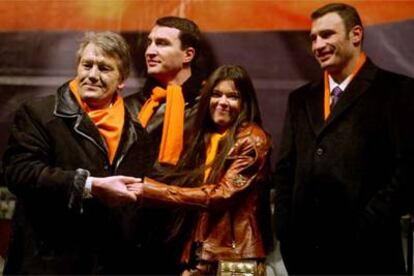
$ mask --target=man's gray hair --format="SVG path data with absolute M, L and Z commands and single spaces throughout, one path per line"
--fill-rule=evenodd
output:
M 79 49 L 77 53 L 77 63 L 79 64 L 82 54 L 84 50 L 88 44 L 93 44 L 98 47 L 102 49 L 107 55 L 118 58 L 120 62 L 119 67 L 120 72 L 123 80 L 127 79 L 130 73 L 131 59 L 129 46 L 123 37 L 117 33 L 108 31 L 103 32 L 87 32 L 82 39 L 80 45 Z

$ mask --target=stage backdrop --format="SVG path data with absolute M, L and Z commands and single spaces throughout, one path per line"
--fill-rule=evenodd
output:
M 131 78 L 127 84 L 126 94 L 134 92 L 142 83 L 142 77 L 145 71 L 143 56 L 143 43 L 156 18 L 168 15 L 187 17 L 197 22 L 205 34 L 205 48 L 210 56 L 204 61 L 207 69 L 226 63 L 239 64 L 245 67 L 251 75 L 258 93 L 265 126 L 273 137 L 274 151 L 274 160 L 281 131 L 288 93 L 308 81 L 320 77 L 320 71 L 311 54 L 308 30 L 310 26 L 309 13 L 329 1 L 314 1 L 210 0 L 153 1 L 145 0 L 66 0 L 52 1 L 42 0 L 12 1 L 2 0 L 0 4 L 0 126 L 0 156 L 4 152 L 14 112 L 22 102 L 32 98 L 54 93 L 57 87 L 74 76 L 75 68 L 75 55 L 80 39 L 85 31 L 95 31 L 110 30 L 121 32 L 128 40 L 132 48 L 135 66 Z M 354 5 L 359 10 L 366 28 L 364 47 L 368 55 L 380 66 L 414 77 L 414 1 L 343 1 Z
M 209 55 L 204 61 L 205 67 L 210 70 L 221 64 L 238 64 L 244 66 L 252 76 L 258 95 L 266 129 L 272 135 L 274 148 L 273 162 L 277 153 L 288 93 L 308 81 L 319 78 L 320 71 L 310 52 L 309 30 L 310 24 L 309 13 L 329 1 L 306 0 L 302 1 L 232 0 L 163 0 L 159 1 L 141 0 L 0 0 L 0 156 L 3 154 L 9 133 L 14 112 L 23 101 L 55 93 L 57 87 L 75 76 L 75 56 L 79 41 L 85 31 L 96 31 L 109 30 L 121 32 L 131 45 L 134 62 L 134 69 L 124 94 L 133 93 L 141 85 L 145 70 L 143 56 L 146 37 L 156 18 L 168 15 L 187 17 L 197 22 L 205 34 L 204 48 Z M 380 66 L 414 77 L 414 1 L 372 1 L 343 1 L 354 5 L 359 10 L 366 28 L 364 47 L 368 55 Z M 4 256 L 11 225 L 0 217 L 0 256 Z M 0 201 L 5 206 L 12 206 L 11 202 L 2 195 Z M 280 257 L 275 262 L 280 264 Z

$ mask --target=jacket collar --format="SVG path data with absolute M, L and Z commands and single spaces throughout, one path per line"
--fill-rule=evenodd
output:
M 194 73 L 196 74 L 192 74 L 190 78 L 186 80 L 182 86 L 182 89 L 186 107 L 184 116 L 187 118 L 195 112 L 195 105 L 198 99 L 201 87 L 203 83 L 203 79 L 201 74 Z M 146 128 L 147 132 L 151 133 L 156 130 L 162 125 L 164 118 L 165 111 L 166 105 L 161 105 L 153 115 L 149 123 Z M 146 82 L 141 93 L 137 94 L 140 96 L 139 101 L 142 105 L 151 96 L 152 90 L 155 86 L 162 86 L 152 78 L 148 78 Z M 189 121 L 185 120 L 185 125 Z
M 107 151 L 105 143 L 98 130 L 87 114 L 82 110 L 73 94 L 69 89 L 69 81 L 60 87 L 57 92 L 54 113 L 55 116 L 75 120 L 73 124 L 73 128 L 76 133 L 90 141 L 101 150 L 104 155 L 107 156 Z M 132 121 L 129 113 L 125 111 L 125 121 L 120 143 L 114 161 L 115 171 L 122 161 L 123 157 L 137 139 L 139 139 L 138 134 L 136 130 L 137 128 L 142 129 L 141 125 Z
M 105 143 L 98 130 L 92 121 L 86 113 L 82 110 L 77 101 L 75 97 L 70 90 L 69 85 L 69 81 L 58 88 L 56 98 L 54 116 L 75 120 L 73 124 L 73 128 L 75 132 L 92 142 L 96 146 L 102 151 L 105 156 L 107 156 L 107 151 Z
M 192 74 L 189 79 L 188 79 L 183 83 L 182 88 L 184 98 L 186 103 L 192 104 L 200 94 L 200 90 L 202 86 L 204 78 L 203 79 L 202 75 L 193 70 Z M 150 97 L 152 92 L 152 89 L 157 86 L 159 86 L 165 88 L 165 85 L 161 85 L 158 81 L 153 78 L 149 77 L 146 81 L 143 88 L 144 101 Z
M 67 82 L 60 87 L 59 87 L 57 92 L 54 113 L 56 116 L 67 117 L 71 117 L 80 116 L 83 112 L 76 99 L 69 89 L 69 82 Z
M 324 120 L 323 115 L 324 89 L 323 84 L 323 80 L 313 84 L 311 84 L 310 93 L 307 93 L 306 106 L 309 118 L 310 118 L 311 124 L 316 135 L 319 135 L 352 106 L 356 103 L 361 96 L 367 91 L 378 70 L 377 66 L 373 64 L 371 60 L 367 58 L 366 62 L 358 73 L 346 88 L 340 100 L 334 107 L 326 121 Z

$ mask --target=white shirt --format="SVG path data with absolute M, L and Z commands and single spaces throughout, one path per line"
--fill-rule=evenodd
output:
M 330 75 L 328 75 L 329 85 L 330 95 L 332 94 L 332 90 L 336 87 L 339 86 L 343 92 L 346 88 L 348 86 L 352 79 L 352 75 L 350 75 L 343 81 L 340 84 L 336 83 Z M 330 105 L 332 102 L 332 95 L 330 98 Z

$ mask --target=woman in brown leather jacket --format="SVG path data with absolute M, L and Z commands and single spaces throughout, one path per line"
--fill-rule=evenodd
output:
M 129 185 L 128 189 L 132 190 L 141 198 L 144 205 L 159 205 L 183 207 L 190 210 L 195 208 L 198 212 L 187 242 L 183 250 L 182 261 L 187 267 L 182 275 L 211 275 L 216 273 L 219 266 L 219 261 L 244 261 L 246 267 L 254 263 L 257 265 L 255 275 L 264 275 L 264 261 L 268 244 L 264 234 L 270 226 L 265 222 L 269 213 L 268 188 L 265 181 L 268 176 L 267 170 L 271 144 L 270 138 L 261 127 L 261 120 L 254 88 L 248 74 L 242 67 L 231 65 L 219 67 L 209 78 L 202 91 L 198 110 L 186 149 L 172 175 L 175 181 L 169 181 L 172 185 L 164 184 L 146 177 L 142 184 Z M 232 266 L 231 262 L 226 265 Z

